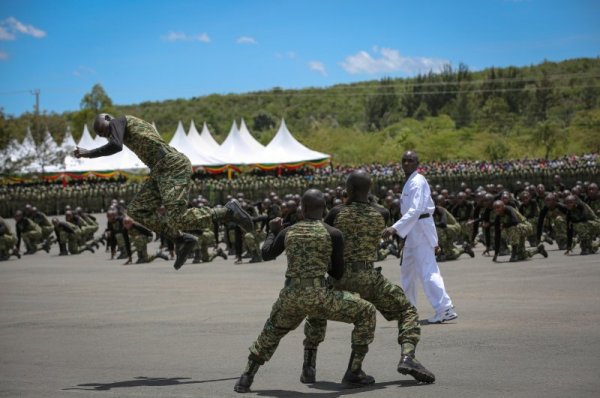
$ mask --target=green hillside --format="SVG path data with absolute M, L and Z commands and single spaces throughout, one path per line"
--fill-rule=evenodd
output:
M 170 139 L 180 119 L 187 130 L 193 118 L 199 130 L 205 121 L 218 141 L 222 141 L 228 132 L 234 119 L 244 118 L 254 136 L 264 144 L 275 134 L 281 116 L 298 140 L 316 150 L 333 154 L 336 164 L 397 161 L 402 151 L 407 148 L 417 149 L 424 160 L 471 159 L 502 159 L 528 157 L 553 157 L 568 153 L 600 152 L 600 57 L 541 63 L 526 67 L 491 68 L 473 73 L 464 64 L 456 68 L 448 67 L 440 73 L 423 75 L 408 79 L 386 79 L 321 88 L 294 90 L 275 89 L 243 94 L 217 95 L 126 105 L 113 105 L 108 94 L 97 84 L 82 101 L 82 110 L 60 114 L 44 114 L 36 121 L 31 113 L 15 117 L 0 115 L 0 147 L 5 146 L 10 138 L 22 138 L 28 125 L 41 136 L 46 127 L 60 140 L 68 124 L 78 139 L 85 121 L 91 126 L 92 117 L 99 111 L 132 114 L 153 122 L 166 140 Z

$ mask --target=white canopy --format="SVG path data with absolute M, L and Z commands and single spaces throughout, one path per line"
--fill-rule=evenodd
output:
M 189 140 L 196 150 L 198 152 L 210 155 L 219 148 L 219 144 L 217 142 L 213 137 L 207 127 L 206 121 L 204 122 L 201 135 L 197 130 L 195 126 L 194 121 L 192 119 L 190 126 L 187 136 Z
M 330 155 L 309 149 L 294 138 L 288 129 L 283 118 L 282 118 L 279 130 L 273 138 L 265 148 L 265 152 L 264 157 L 261 163 L 268 164 L 291 163 L 320 160 L 330 158 Z
M 251 136 L 242 118 L 240 129 L 238 129 L 234 120 L 230 131 L 224 142 L 221 145 L 212 155 L 220 161 L 215 163 L 205 164 L 206 166 L 227 164 L 238 165 L 246 165 L 259 163 L 264 153 L 264 147 Z
M 177 129 L 169 144 L 171 146 L 188 157 L 193 165 L 219 164 L 219 161 L 208 154 L 197 150 L 195 146 L 188 137 L 185 132 L 181 121 L 179 121 Z

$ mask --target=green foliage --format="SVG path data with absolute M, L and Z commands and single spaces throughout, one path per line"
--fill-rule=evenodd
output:
M 457 68 L 446 66 L 439 74 L 429 73 L 410 78 L 396 78 L 336 85 L 328 88 L 308 88 L 300 90 L 273 89 L 242 94 L 216 95 L 119 106 L 114 106 L 109 96 L 100 85 L 96 85 L 82 98 L 80 110 L 63 114 L 40 114 L 37 120 L 38 131 L 44 131 L 44 125 L 60 140 L 69 124 L 77 140 L 85 123 L 91 124 L 96 113 L 132 114 L 154 123 L 165 139 L 171 138 L 180 120 L 187 129 L 192 119 L 199 125 L 205 121 L 218 142 L 223 142 L 234 120 L 245 119 L 255 137 L 265 145 L 275 134 L 282 116 L 295 137 L 310 148 L 332 154 L 337 164 L 358 164 L 375 161 L 397 161 L 403 149 L 417 150 L 425 161 L 463 158 L 470 159 L 490 159 L 551 156 L 600 150 L 600 58 L 589 58 L 543 63 L 526 67 L 489 68 L 481 71 L 471 71 L 463 63 Z M 33 128 L 36 122 L 30 112 L 15 118 L 0 112 L 0 147 L 5 147 L 12 137 L 21 141 L 27 128 Z

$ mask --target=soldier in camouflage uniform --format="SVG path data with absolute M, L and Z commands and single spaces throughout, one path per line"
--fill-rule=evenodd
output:
M 548 256 L 543 244 L 538 245 L 536 249 L 526 249 L 525 244 L 526 238 L 532 233 L 533 229 L 532 225 L 528 222 L 524 216 L 511 206 L 505 205 L 504 201 L 498 200 L 493 203 L 493 211 L 495 215 L 494 225 L 495 233 L 494 255 L 493 260 L 495 263 L 500 250 L 500 239 L 503 237 L 511 247 L 511 253 L 510 262 L 522 261 L 526 260 L 539 253 L 545 257 Z
M 463 254 L 467 254 L 471 257 L 474 258 L 474 253 L 469 245 L 467 244 L 460 248 L 456 247 L 454 242 L 460 239 L 461 231 L 461 227 L 454 217 L 446 208 L 441 205 L 444 203 L 444 197 L 441 195 L 437 195 L 435 202 L 436 206 L 433 215 L 433 217 L 437 232 L 440 251 L 436 258 L 437 262 L 444 261 L 450 261 L 458 259 Z
M 54 232 L 54 228 L 49 218 L 43 213 L 37 210 L 37 208 L 27 204 L 24 211 L 25 215 L 33 221 L 40 226 L 42 234 L 41 239 L 45 245 L 49 245 L 53 243 L 52 234 Z
M 13 234 L 9 226 L 4 219 L 0 216 L 0 261 L 8 260 L 11 255 L 13 255 L 20 258 L 20 255 L 16 249 L 17 238 Z
M 525 190 L 519 194 L 520 203 L 518 209 L 519 213 L 523 215 L 532 226 L 535 225 L 537 226 L 537 222 L 539 215 L 539 208 L 536 201 L 532 200 L 529 192 Z M 538 245 L 537 237 L 537 233 L 532 228 L 532 232 L 527 238 L 527 239 L 532 247 Z
M 368 301 L 389 321 L 397 321 L 398 331 L 397 341 L 401 346 L 401 358 L 396 370 L 403 374 L 409 374 L 419 381 L 431 383 L 436 377 L 415 359 L 415 350 L 420 338 L 420 329 L 417 310 L 408 300 L 401 287 L 392 283 L 381 274 L 381 269 L 375 269 L 372 264 L 376 258 L 376 253 L 389 213 L 385 208 L 375 207 L 368 203 L 368 197 L 371 186 L 371 177 L 366 171 L 358 170 L 350 174 L 346 182 L 346 189 L 348 196 L 348 202 L 333 208 L 325 218 L 325 222 L 341 231 L 344 238 L 344 274 L 341 279 L 333 282 L 334 288 L 358 293 L 360 297 Z M 303 366 L 303 378 L 313 381 L 316 365 L 316 354 L 318 346 L 324 339 L 326 330 L 326 320 L 310 316 L 305 323 L 305 360 Z
M 590 183 L 587 188 L 586 197 L 585 203 L 595 212 L 596 216 L 600 218 L 600 198 L 598 186 L 596 183 Z
M 80 227 L 68 221 L 60 221 L 56 218 L 52 218 L 52 222 L 56 232 L 57 230 L 59 242 L 68 246 L 68 253 L 74 255 L 82 253 L 84 251 L 89 251 L 94 253 L 91 243 L 85 243 L 83 234 Z M 66 255 L 66 254 L 61 247 L 61 251 L 60 255 Z
M 451 211 L 452 214 L 460 226 L 460 235 L 458 241 L 466 244 L 473 245 L 472 238 L 473 225 L 468 222 L 473 219 L 474 206 L 467 199 L 467 194 L 464 192 L 459 192 L 456 197 L 456 203 L 452 206 Z
M 169 260 L 168 256 L 160 251 L 153 255 L 149 255 L 147 249 L 147 245 L 152 241 L 153 235 L 152 231 L 140 224 L 134 221 L 131 217 L 125 216 L 123 219 L 123 228 L 127 231 L 129 238 L 129 242 L 134 244 L 133 245 L 138 257 L 136 264 L 149 263 L 153 261 L 157 258 L 161 258 L 164 260 Z M 132 263 L 132 257 L 129 257 L 127 262 L 123 265 L 127 265 Z M 132 253 L 131 248 L 128 248 L 128 253 Z
M 545 203 L 539 214 L 537 224 L 537 238 L 540 242 L 544 229 L 548 236 L 556 241 L 560 250 L 567 250 L 567 223 L 566 218 L 568 210 L 566 208 L 561 202 L 560 204 L 555 194 L 550 193 L 545 196 L 544 203 Z
M 593 211 L 589 206 L 574 195 L 568 195 L 563 202 L 567 210 L 567 250 L 565 254 L 570 254 L 573 248 L 573 239 L 576 234 L 581 250 L 581 255 L 587 255 L 595 253 L 599 247 L 593 245 L 593 241 L 600 231 L 600 221 Z
M 198 243 L 195 249 L 194 254 L 194 258 L 193 263 L 205 263 L 212 262 L 217 256 L 221 257 L 225 260 L 227 260 L 227 255 L 221 248 L 217 246 L 215 251 L 209 254 L 208 248 L 216 246 L 216 240 L 214 231 L 208 228 L 202 230 L 198 237 Z
M 16 224 L 17 241 L 16 248 L 16 252 L 20 252 L 20 243 L 22 239 L 26 248 L 25 255 L 34 254 L 37 250 L 42 249 L 49 253 L 50 246 L 42 242 L 42 231 L 40 226 L 24 215 L 22 211 L 18 210 L 15 213 L 14 217 Z
M 354 386 L 362 386 L 374 383 L 374 379 L 362 372 L 362 361 L 368 350 L 368 346 L 373 340 L 376 323 L 376 313 L 373 305 L 351 293 L 328 288 L 324 276 L 327 271 L 336 280 L 344 274 L 343 238 L 340 231 L 323 223 L 321 219 L 325 204 L 323 194 L 314 188 L 304 194 L 302 201 L 304 220 L 282 230 L 282 223 L 280 217 L 270 221 L 270 232 L 262 248 L 264 259 L 274 259 L 285 250 L 288 261 L 285 284 L 262 331 L 255 342 L 250 347 L 250 353 L 247 366 L 234 388 L 236 392 L 248 392 L 258 368 L 272 357 L 281 339 L 289 332 L 297 328 L 306 316 L 310 316 L 355 324 L 352 334 L 352 351 L 348 368 L 343 378 L 343 383 Z
M 174 264 L 176 271 L 181 267 L 197 243 L 197 237 L 183 231 L 202 229 L 212 225 L 213 220 L 223 220 L 227 218 L 237 221 L 245 230 L 253 229 L 252 221 L 247 213 L 242 209 L 237 201 L 228 202 L 224 208 L 188 208 L 188 203 L 192 171 L 191 163 L 187 157 L 168 145 L 161 137 L 152 124 L 130 115 L 114 118 L 108 114 L 100 114 L 95 118 L 94 129 L 97 134 L 108 139 L 108 144 L 92 150 L 77 148 L 74 153 L 75 157 L 87 157 L 92 158 L 111 155 L 121 151 L 124 144 L 135 153 L 150 169 L 150 175 L 134 199 L 129 203 L 128 212 L 134 219 L 156 232 L 163 233 L 177 241 L 177 258 Z M 167 216 L 164 222 L 157 214 L 157 209 L 164 204 Z

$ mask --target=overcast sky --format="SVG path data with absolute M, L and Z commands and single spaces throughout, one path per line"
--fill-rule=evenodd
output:
M 117 105 L 159 100 L 282 88 L 326 87 L 335 84 L 391 77 L 405 77 L 438 69 L 447 62 L 456 67 L 461 62 L 476 70 L 492 66 L 521 66 L 578 57 L 598 57 L 600 53 L 600 1 L 524 0 L 433 1 L 337 0 L 245 0 L 183 1 L 121 0 L 117 1 L 65 0 L 44 1 L 0 0 L 0 106 L 8 114 L 17 115 L 33 109 L 34 99 L 31 90 L 40 89 L 40 110 L 58 112 L 78 110 L 81 97 L 99 82 Z

